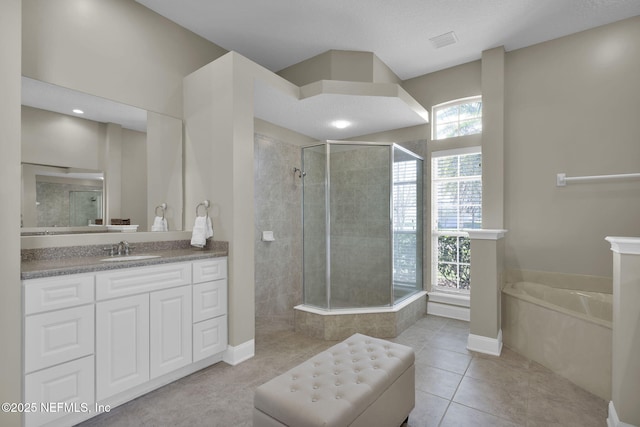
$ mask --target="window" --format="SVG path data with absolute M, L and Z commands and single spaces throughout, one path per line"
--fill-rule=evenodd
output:
M 477 134 L 482 132 L 482 101 L 481 97 L 472 97 L 445 103 L 433 107 L 433 114 L 432 139 L 437 140 L 466 135 Z
M 477 229 L 482 227 L 482 201 L 481 158 L 480 147 L 466 149 L 432 152 L 432 288 L 442 290 L 457 290 L 468 291 L 470 286 L 470 241 L 464 229 Z
M 421 228 L 422 215 L 420 210 L 421 202 L 418 192 L 418 181 L 422 174 L 421 161 L 414 159 L 410 160 L 393 161 L 393 207 L 394 211 L 393 220 L 393 247 L 394 255 L 393 278 L 394 286 L 404 286 L 413 289 L 421 284 L 421 253 L 418 246 L 418 238 Z

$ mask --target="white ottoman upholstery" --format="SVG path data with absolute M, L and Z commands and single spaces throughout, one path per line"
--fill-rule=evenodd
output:
M 415 405 L 415 356 L 412 348 L 380 339 L 370 337 L 360 334 L 356 334 L 257 388 L 254 397 L 254 427 L 275 426 L 308 427 L 317 426 L 362 426 L 370 427 L 381 426 L 388 427 L 401 425 Z

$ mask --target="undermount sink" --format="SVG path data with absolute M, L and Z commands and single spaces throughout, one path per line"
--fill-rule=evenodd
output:
M 101 259 L 100 261 L 105 262 L 109 262 L 130 261 L 143 260 L 147 259 L 158 258 L 161 256 L 159 255 L 125 255 L 123 256 L 115 256 L 107 258 Z

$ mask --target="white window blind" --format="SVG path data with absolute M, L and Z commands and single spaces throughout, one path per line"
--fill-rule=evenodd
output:
M 419 229 L 417 205 L 417 186 L 418 160 L 393 162 L 393 207 L 394 211 L 393 220 L 394 280 L 395 284 L 410 284 L 415 285 L 417 278 L 416 266 L 421 264 L 416 260 L 417 250 L 417 233 Z

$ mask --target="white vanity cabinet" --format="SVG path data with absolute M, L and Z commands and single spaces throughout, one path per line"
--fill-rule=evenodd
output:
M 94 404 L 94 275 L 73 275 L 23 281 L 24 297 L 24 404 L 38 404 L 24 414 L 25 426 L 39 426 L 59 419 L 68 414 L 63 411 L 57 411 L 58 407 L 50 407 L 49 411 L 44 410 L 42 404 L 60 404 L 76 407 Z
M 97 405 L 118 405 L 221 360 L 227 344 L 227 257 L 202 260 L 161 264 L 23 281 L 24 305 L 24 359 L 25 375 L 24 402 L 74 403 L 92 409 Z M 62 411 L 51 413 L 38 412 L 25 414 L 25 426 L 73 424 L 96 415 L 95 411 L 79 414 Z

